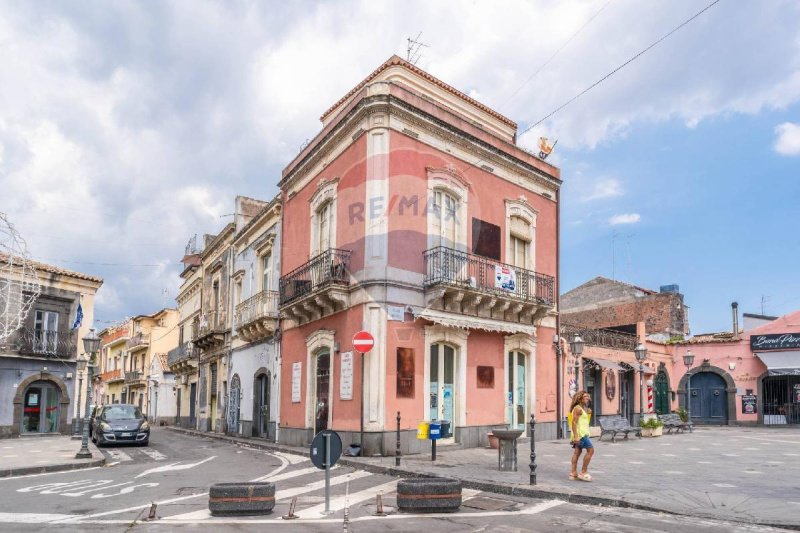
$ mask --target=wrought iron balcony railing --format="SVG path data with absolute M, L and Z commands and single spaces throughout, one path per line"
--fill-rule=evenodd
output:
M 41 330 L 29 328 L 22 328 L 16 331 L 11 343 L 18 352 L 22 354 L 35 355 L 43 355 L 52 357 L 69 359 L 77 356 L 77 352 L 76 335 L 72 332 L 63 332 L 48 330 Z
M 590 329 L 562 323 L 561 328 L 561 336 L 570 341 L 576 333 L 580 336 L 586 345 L 633 351 L 637 344 L 637 339 L 636 335 L 623 333 L 602 329 Z
M 303 265 L 281 278 L 279 283 L 280 299 L 280 305 L 285 305 L 306 295 L 312 293 L 325 286 L 334 285 L 347 286 L 351 283 L 348 271 L 351 253 L 349 250 L 329 249 L 317 255 Z
M 133 349 L 141 347 L 147 347 L 150 343 L 150 335 L 148 334 L 146 335 L 141 332 L 137 333 L 126 342 L 126 347 L 129 349 Z
M 101 373 L 98 377 L 99 380 L 103 382 L 111 382 L 121 380 L 124 378 L 120 369 L 116 369 L 114 370 L 108 371 Z
M 235 310 L 234 323 L 236 328 L 252 322 L 257 319 L 269 317 L 278 318 L 278 291 L 265 290 L 260 292 L 238 304 Z
M 193 345 L 189 341 L 173 349 L 168 352 L 168 363 L 170 366 L 189 360 L 196 358 L 196 354 Z
M 125 374 L 125 382 L 130 384 L 131 383 L 135 383 L 140 381 L 144 379 L 142 371 L 126 371 Z
M 470 289 L 479 292 L 505 298 L 513 298 L 525 303 L 537 303 L 550 306 L 555 305 L 554 278 L 550 276 L 480 256 L 440 246 L 424 251 L 424 288 L 440 285 L 446 285 Z
M 197 328 L 193 330 L 194 336 L 195 339 L 200 338 L 210 333 L 224 330 L 225 328 L 226 315 L 224 311 L 207 311 L 201 314 L 199 323 Z

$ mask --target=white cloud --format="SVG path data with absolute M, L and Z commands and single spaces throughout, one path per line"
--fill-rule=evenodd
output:
M 774 148 L 777 153 L 784 155 L 800 155 L 800 124 L 787 122 L 776 126 L 775 131 L 777 138 Z
M 639 222 L 641 218 L 638 213 L 629 213 L 625 214 L 620 214 L 612 216 L 609 220 L 609 224 L 611 225 L 634 224 Z
M 620 181 L 614 178 L 601 178 L 596 181 L 591 189 L 585 192 L 581 197 L 581 201 L 586 202 L 622 196 L 623 192 Z

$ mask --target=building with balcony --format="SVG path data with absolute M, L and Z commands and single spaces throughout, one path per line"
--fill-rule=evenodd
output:
M 108 327 L 100 331 L 101 347 L 98 363 L 98 372 L 95 376 L 95 396 L 99 403 L 106 405 L 110 404 L 127 402 L 127 388 L 125 384 L 124 370 L 127 366 L 127 342 L 131 338 L 133 325 L 131 320 L 127 320 L 123 323 Z
M 177 425 L 184 428 L 197 429 L 199 351 L 192 342 L 199 327 L 202 299 L 203 272 L 201 255 L 195 235 L 187 244 L 182 261 L 184 268 L 181 274 L 182 283 L 176 299 L 179 313 L 178 331 L 179 335 L 178 346 L 168 352 L 168 364 L 175 377 L 176 389 L 175 405 Z
M 148 420 L 152 423 L 158 425 L 167 424 L 171 425 L 176 424 L 177 416 L 177 393 L 175 377 L 169 365 L 168 358 L 169 353 L 154 353 L 148 372 L 149 387 L 148 392 Z
M 282 376 L 279 442 L 305 445 L 318 430 L 328 428 L 339 431 L 346 443 L 362 441 L 365 454 L 394 453 L 396 412 L 402 416 L 402 452 L 416 452 L 428 445 L 414 438 L 419 420 L 447 420 L 453 434 L 441 442 L 471 446 L 486 445 L 488 432 L 498 425 L 525 428 L 531 414 L 537 413 L 537 438 L 555 438 L 558 406 L 548 398 L 559 395 L 553 337 L 557 330 L 559 169 L 517 146 L 517 126 L 513 121 L 397 56 L 391 57 L 322 115 L 322 130 L 284 170 L 280 186 L 283 197 L 280 294 Z M 358 330 L 370 331 L 377 343 L 362 360 L 350 341 Z
M 86 396 L 86 376 L 76 374 L 76 358 L 84 356 L 81 339 L 89 333 L 89 327 L 92 323 L 94 297 L 103 282 L 98 277 L 71 271 L 43 263 L 31 262 L 36 271 L 41 289 L 21 327 L 7 338 L 0 341 L 0 437 L 50 433 L 71 434 L 73 421 L 81 417 Z M 19 271 L 4 269 L 0 283 L 4 288 L 17 286 L 21 289 Z M 74 329 L 77 310 L 80 304 L 84 316 L 79 327 Z M 0 261 L 7 261 L 7 256 L 0 256 Z
M 282 204 L 279 197 L 261 204 L 261 208 L 252 216 L 245 216 L 249 209 L 242 205 L 245 201 L 252 205 L 255 200 L 238 197 L 237 202 L 236 234 L 233 241 L 234 263 L 232 281 L 233 325 L 230 367 L 228 377 L 230 385 L 227 403 L 227 432 L 234 434 L 276 440 L 279 411 L 280 372 L 279 309 L 278 275 L 280 271 L 281 225 Z

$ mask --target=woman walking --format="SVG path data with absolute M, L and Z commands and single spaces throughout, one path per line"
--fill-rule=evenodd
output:
M 570 429 L 571 433 L 570 442 L 574 449 L 571 461 L 571 471 L 569 477 L 572 480 L 592 481 L 592 476 L 587 472 L 589 464 L 594 453 L 594 449 L 589 434 L 589 415 L 591 411 L 588 406 L 590 399 L 589 394 L 582 390 L 576 392 L 571 404 L 570 409 L 572 417 Z M 581 454 L 584 449 L 586 453 L 583 460 L 582 470 L 580 474 L 577 471 L 577 465 Z

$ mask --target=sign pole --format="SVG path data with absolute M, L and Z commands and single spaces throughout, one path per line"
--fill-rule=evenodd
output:
M 359 352 L 361 357 L 360 388 L 360 438 L 359 443 L 361 448 L 359 453 L 362 457 L 365 455 L 364 444 L 364 385 L 365 381 L 364 377 L 365 367 L 365 353 Z
M 364 376 L 365 370 L 365 354 L 371 350 L 375 343 L 374 338 L 369 332 L 361 330 L 355 334 L 352 341 L 354 349 L 361 354 L 360 398 L 360 436 L 361 456 L 364 456 L 365 451 L 364 444 L 364 388 L 365 380 Z
M 331 459 L 330 438 L 330 434 L 326 432 L 325 436 L 325 510 L 325 514 L 330 514 L 330 465 Z

